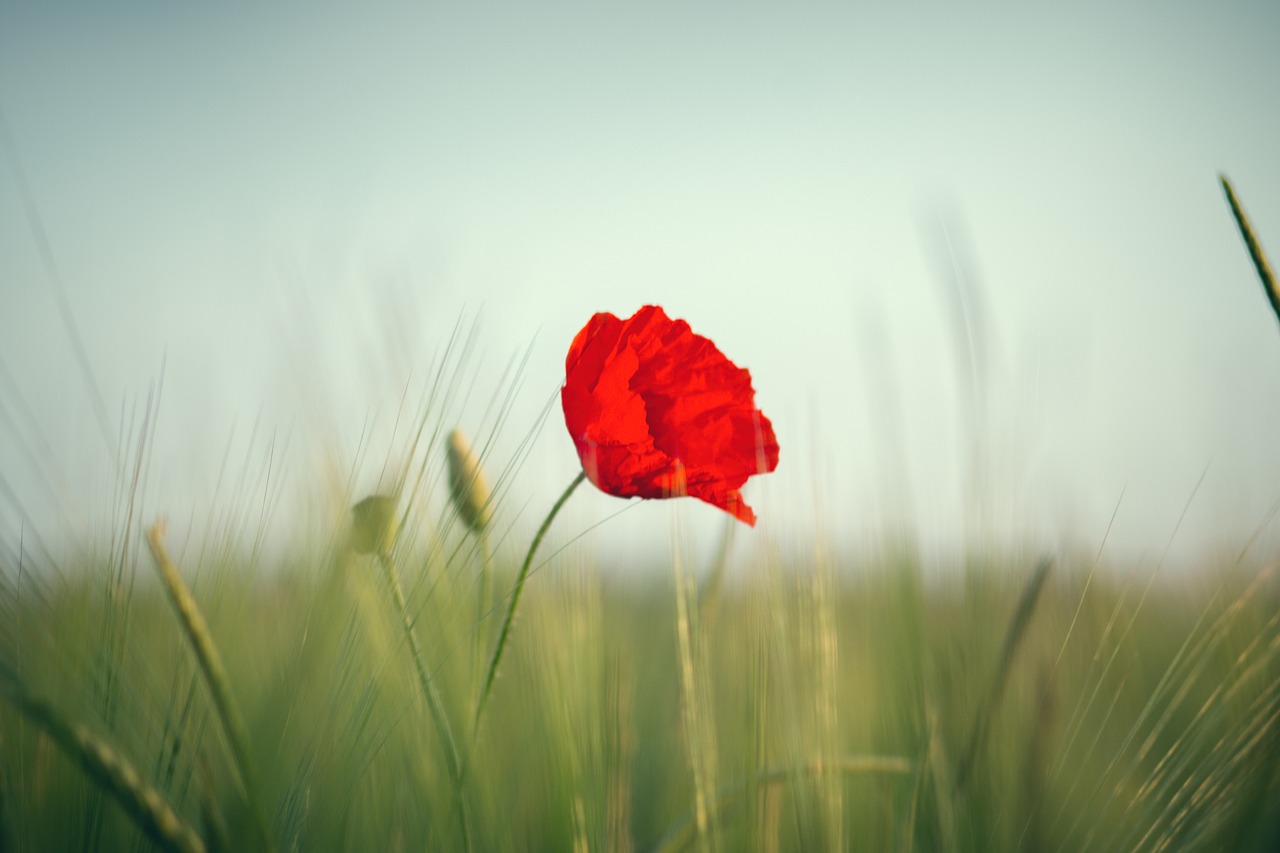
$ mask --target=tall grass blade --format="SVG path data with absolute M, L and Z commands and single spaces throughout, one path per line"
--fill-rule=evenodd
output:
M 713 784 L 709 781 L 713 768 L 713 762 L 708 754 L 714 744 L 705 726 L 702 704 L 704 697 L 695 669 L 693 644 L 696 625 L 691 618 L 691 599 L 694 595 L 694 587 L 684 568 L 684 562 L 677 544 L 673 554 L 673 564 L 677 612 L 676 622 L 680 671 L 680 701 L 687 756 L 693 776 L 695 805 L 693 822 L 700 848 L 705 853 L 713 848 L 714 826 L 708 804 Z
M 1227 200 L 1273 310 L 1280 320 L 1280 286 L 1248 218 L 1238 200 L 1231 182 L 1225 175 L 1219 175 L 1220 181 L 1226 195 Z
M 263 850 L 274 850 L 264 810 L 246 726 L 232 695 L 228 678 L 220 655 L 205 620 L 194 599 L 183 582 L 164 544 L 165 524 L 159 521 L 148 532 L 147 541 L 155 563 L 200 666 L 224 732 L 231 747 L 244 794 L 255 820 L 257 833 Z
M 1023 639 L 1053 562 L 1051 558 L 1044 558 L 1039 563 L 1023 591 L 1006 633 L 997 670 L 988 696 L 978 710 L 964 754 L 957 768 L 955 794 L 960 797 L 972 774 L 974 764 L 988 732 L 992 718 L 1003 694 L 1014 658 Z
M 207 853 L 205 844 L 192 828 L 178 817 L 159 792 L 144 782 L 136 769 L 110 745 L 82 726 L 68 721 L 51 705 L 33 694 L 6 668 L 0 681 L 0 695 L 10 702 L 26 719 L 39 728 L 94 781 L 99 789 L 116 800 L 140 831 L 161 849 L 173 853 Z
M 470 814 L 466 798 L 461 790 L 463 769 L 456 741 L 442 699 L 434 682 L 430 677 L 399 578 L 390 556 L 385 551 L 377 556 L 402 621 L 402 626 L 413 657 L 420 685 L 438 732 L 444 744 L 448 771 L 455 790 L 455 797 L 458 805 L 464 849 L 471 850 Z

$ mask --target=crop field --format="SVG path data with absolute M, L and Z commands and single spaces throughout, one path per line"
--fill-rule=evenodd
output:
M 693 567 L 676 563 L 647 583 L 611 580 L 596 569 L 603 556 L 562 552 L 531 577 L 482 725 L 471 724 L 498 613 L 477 620 L 482 552 L 457 524 L 392 552 L 385 562 L 402 582 L 407 610 L 402 614 L 377 556 L 355 554 L 341 531 L 315 556 L 274 567 L 270 574 L 232 555 L 189 550 L 177 556 L 218 651 L 241 730 L 226 727 L 216 696 L 144 545 L 135 540 L 91 556 L 63 581 L 40 580 L 8 562 L 3 591 L 3 837 L 6 849 L 411 849 L 543 850 L 808 849 L 935 850 L 1272 849 L 1278 837 L 1280 591 L 1273 567 L 1248 558 L 1208 567 L 1197 582 L 1163 582 L 1157 564 L 1097 568 L 1089 557 L 1045 562 L 1009 555 L 960 567 L 947 583 L 925 580 L 911 552 L 888 549 L 854 571 L 819 557 L 804 566 L 730 555 L 720 589 L 693 583 Z M 407 636 L 417 638 L 435 699 L 426 698 Z M 462 767 L 451 774 L 449 748 L 432 708 L 448 721 Z M 494 590 L 510 590 L 517 566 L 496 563 Z
M 730 535 L 755 519 L 738 488 L 777 466 L 778 444 L 752 397 L 749 375 L 660 309 L 645 307 L 630 321 L 597 314 L 570 347 L 564 416 L 584 466 L 530 542 L 513 543 L 502 485 L 520 466 L 495 469 L 428 397 L 379 494 L 317 490 L 327 513 L 275 551 L 257 547 L 266 522 L 255 507 L 230 520 L 166 527 L 161 509 L 137 506 L 150 422 L 138 432 L 108 537 L 89 543 L 31 535 L 0 543 L 0 851 L 484 850 L 1269 851 L 1280 847 L 1280 586 L 1276 556 L 1248 542 L 1187 572 L 1169 573 L 1160 554 L 1116 565 L 1105 551 L 1047 553 L 975 547 L 941 571 L 929 571 L 911 542 L 882 542 L 848 555 L 819 538 L 798 549 Z M 633 575 L 615 570 L 622 556 L 554 521 L 560 507 L 584 481 L 619 497 L 700 499 L 725 510 L 723 548 L 695 559 L 674 527 L 667 558 Z M 1266 260 L 1227 184 L 1228 196 L 1263 283 L 1280 313 Z M 631 370 L 629 384 L 607 381 L 619 364 Z M 644 439 L 627 446 L 616 436 L 647 429 Z M 722 395 L 707 404 L 702 380 Z

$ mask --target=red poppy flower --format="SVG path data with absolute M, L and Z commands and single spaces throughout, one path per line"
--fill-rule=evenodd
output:
M 739 490 L 750 476 L 775 470 L 780 452 L 771 423 L 755 405 L 750 373 L 727 359 L 708 338 L 694 334 L 685 320 L 671 320 L 659 306 L 645 306 L 626 321 L 608 313 L 597 313 L 576 336 L 568 352 L 562 402 L 567 427 L 589 479 L 603 492 L 620 497 L 664 498 L 688 495 L 719 507 L 752 526 L 756 516 L 743 500 Z

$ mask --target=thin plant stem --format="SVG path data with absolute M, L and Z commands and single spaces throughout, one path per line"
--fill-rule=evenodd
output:
M 487 531 L 477 533 L 481 550 L 481 568 L 480 587 L 477 599 L 475 656 L 473 666 L 473 683 L 478 687 L 483 668 L 486 633 L 484 627 L 489 609 L 492 592 L 492 560 L 491 547 Z
M 422 691 L 441 739 L 444 743 L 449 775 L 454 785 L 460 811 L 460 821 L 464 850 L 472 850 L 469 809 L 466 797 L 461 794 L 462 766 L 456 741 L 439 693 L 427 669 L 424 656 L 416 635 L 402 586 L 390 555 L 384 551 L 378 555 L 378 561 L 383 571 L 402 622 L 402 626 L 413 657 Z
M 535 535 L 521 567 L 511 594 L 506 614 L 500 630 L 495 648 L 478 698 L 473 725 L 473 742 L 478 735 L 485 708 L 508 640 L 520 597 L 534 557 L 538 548 L 560 510 L 574 491 L 587 478 L 584 470 L 578 474 L 556 501 Z
M 165 524 L 160 521 L 149 530 L 147 539 L 152 556 L 200 666 L 207 686 L 211 694 L 222 728 L 231 748 L 245 797 L 256 823 L 263 850 L 274 850 L 261 797 L 245 724 L 232 695 L 226 671 L 207 624 L 193 597 L 182 580 L 164 544 Z
M 1053 559 L 1045 557 L 1040 561 L 1024 589 L 1005 635 L 996 674 L 989 693 L 975 718 L 966 749 L 959 764 L 956 775 L 955 792 L 958 797 L 963 792 L 970 778 L 976 761 L 1003 693 L 1013 661 L 1024 637 L 1032 615 L 1053 563 Z
M 696 619 L 696 603 L 691 607 L 689 599 L 696 595 L 695 588 L 686 574 L 678 543 L 673 551 L 673 564 L 677 610 L 676 624 L 680 667 L 681 705 L 689 762 L 693 777 L 695 806 L 694 821 L 699 848 L 705 853 L 713 848 L 711 814 L 708 807 L 709 779 L 712 763 L 707 754 L 709 737 L 703 726 L 701 702 L 702 698 L 695 671 L 693 636 L 697 629 L 690 624 Z
M 1223 174 L 1219 177 L 1229 205 L 1271 305 L 1279 320 L 1280 318 L 1280 286 L 1248 218 L 1238 200 L 1231 183 Z
M 193 828 L 177 815 L 157 790 L 145 782 L 133 765 L 111 746 L 86 728 L 63 717 L 52 705 L 27 691 L 26 686 L 13 677 L 0 680 L 0 695 L 13 704 L 23 716 L 37 726 L 103 790 L 112 796 L 136 825 L 157 847 L 170 853 L 206 853 L 206 845 Z

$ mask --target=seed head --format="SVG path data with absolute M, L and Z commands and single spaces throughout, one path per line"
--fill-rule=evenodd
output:
M 366 555 L 373 554 L 381 556 L 389 554 L 397 533 L 396 509 L 397 501 L 395 497 L 380 495 L 372 495 L 358 502 L 352 509 L 352 548 L 358 554 Z
M 456 429 L 451 432 L 448 441 L 447 454 L 451 497 L 460 517 L 472 531 L 478 534 L 482 533 L 491 521 L 490 504 L 491 494 L 482 470 L 462 432 Z

